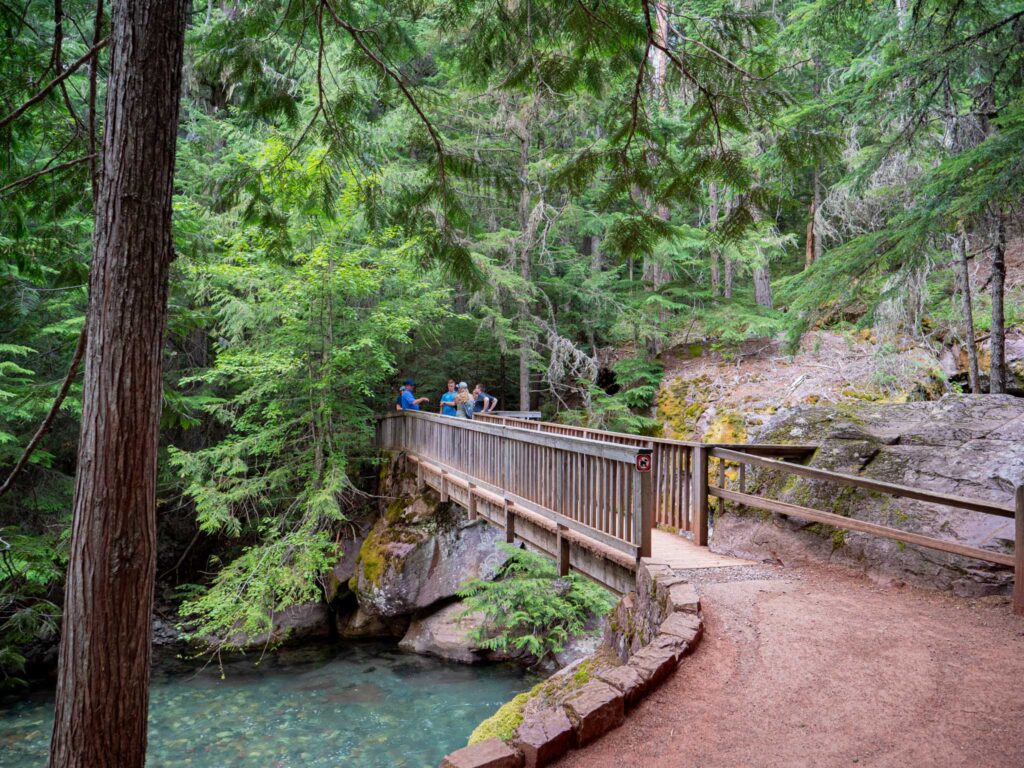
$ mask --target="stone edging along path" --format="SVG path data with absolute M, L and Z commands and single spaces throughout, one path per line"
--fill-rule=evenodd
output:
M 601 648 L 594 655 L 563 670 L 501 708 L 492 720 L 500 734 L 477 742 L 445 756 L 440 768 L 540 768 L 557 760 L 571 749 L 585 746 L 622 724 L 626 714 L 667 678 L 700 641 L 703 631 L 699 600 L 694 588 L 665 565 L 644 559 L 638 568 L 636 590 L 623 596 L 608 619 Z

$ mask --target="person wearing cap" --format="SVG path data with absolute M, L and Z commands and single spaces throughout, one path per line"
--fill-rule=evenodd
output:
M 439 414 L 449 416 L 457 416 L 457 410 L 454 404 L 456 396 L 456 383 L 453 379 L 449 379 L 447 383 L 447 391 L 443 393 L 440 399 Z
M 404 383 L 404 388 L 401 394 L 401 401 L 400 403 L 402 410 L 419 411 L 421 403 L 429 402 L 429 398 L 425 397 L 415 398 L 413 391 L 415 387 L 415 383 L 413 379 L 406 379 Z
M 468 389 L 467 382 L 459 382 L 458 387 L 458 391 L 455 397 L 454 402 L 457 416 L 472 419 L 474 411 L 474 400 Z

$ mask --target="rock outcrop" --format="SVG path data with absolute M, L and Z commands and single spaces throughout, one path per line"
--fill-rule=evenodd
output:
M 810 443 L 820 445 L 810 462 L 812 466 L 945 493 L 1005 503 L 1012 499 L 1014 488 L 1024 482 L 1024 400 L 1007 395 L 949 395 L 937 401 L 894 404 L 866 403 L 853 405 L 800 407 L 777 414 L 751 442 Z M 878 579 L 903 581 L 971 596 L 1002 592 L 1013 582 L 1009 569 L 968 558 L 744 508 L 732 504 L 715 520 L 711 548 L 725 553 L 784 562 L 825 560 L 859 568 Z M 749 474 L 748 489 L 759 495 L 1000 552 L 1012 552 L 1013 520 L 1002 517 L 945 507 L 762 470 Z
M 466 609 L 463 603 L 457 601 L 421 619 L 414 619 L 405 635 L 399 644 L 400 648 L 417 653 L 434 656 L 464 663 L 474 663 L 484 659 L 486 655 L 470 636 L 473 631 L 481 626 L 483 619 L 479 614 L 466 614 Z
M 482 520 L 469 522 L 456 506 L 441 503 L 436 493 L 426 490 L 408 500 L 394 502 L 371 530 L 359 552 L 355 572 L 349 583 L 363 611 L 383 617 L 391 617 L 412 614 L 454 597 L 462 584 L 473 578 L 493 579 L 508 557 L 495 545 L 503 539 L 501 531 Z

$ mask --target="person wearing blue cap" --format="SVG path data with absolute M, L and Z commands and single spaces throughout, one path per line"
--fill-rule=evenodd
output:
M 400 396 L 400 406 L 402 410 L 419 411 L 421 403 L 429 402 L 429 398 L 425 397 L 415 398 L 413 391 L 415 387 L 415 381 L 411 378 L 405 380 L 403 389 Z

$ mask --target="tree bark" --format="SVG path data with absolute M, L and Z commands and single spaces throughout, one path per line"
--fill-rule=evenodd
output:
M 758 305 L 772 309 L 773 301 L 770 280 L 769 264 L 765 261 L 754 268 L 753 273 L 755 300 Z
M 72 541 L 66 588 L 50 766 L 91 768 L 143 766 L 145 760 L 155 557 L 156 465 L 161 394 L 161 353 L 166 320 L 169 266 L 172 259 L 171 202 L 185 26 L 189 5 L 183 0 L 116 0 L 112 7 L 111 51 L 99 196 L 95 216 L 94 255 L 91 267 L 82 420 L 73 511 Z
M 532 235 L 529 231 L 530 197 L 528 169 L 529 161 L 529 133 L 524 121 L 519 137 L 520 147 L 519 170 L 521 190 L 518 213 L 521 234 L 523 239 L 519 257 L 519 271 L 524 284 L 530 281 L 530 248 Z M 530 410 L 531 399 L 530 384 L 530 369 L 531 347 L 529 329 L 529 307 L 526 301 L 522 300 L 519 307 L 519 324 L 520 340 L 519 363 L 519 397 L 520 409 L 524 411 Z
M 710 266 L 711 274 L 711 288 L 713 297 L 717 297 L 721 291 L 720 258 L 720 254 L 717 244 L 713 242 L 711 249 L 711 262 Z M 712 233 L 716 233 L 720 210 L 717 184 L 711 181 L 709 188 L 710 203 L 709 208 L 709 227 Z
M 813 199 L 809 205 L 808 214 L 808 219 L 806 233 L 805 262 L 805 269 L 809 269 L 814 261 L 815 243 L 814 223 L 815 209 L 815 203 Z
M 813 209 L 811 217 L 811 225 L 813 233 L 813 259 L 816 261 L 820 260 L 823 254 L 823 241 L 817 227 L 817 223 L 822 204 L 822 187 L 820 175 L 820 167 L 816 167 L 813 174 Z
M 969 370 L 969 384 L 972 394 L 981 394 L 979 367 L 977 349 L 974 334 L 973 309 L 967 252 L 967 238 L 962 225 L 954 238 L 954 251 L 956 256 L 961 292 L 961 303 L 964 320 L 964 340 L 968 356 Z
M 1005 257 L 1006 244 L 1005 221 L 1001 210 L 996 212 L 990 287 L 992 301 L 991 314 L 991 334 L 990 393 L 995 394 L 1006 393 L 1007 375 L 1005 361 L 1005 339 L 1004 294 L 1006 272 Z

